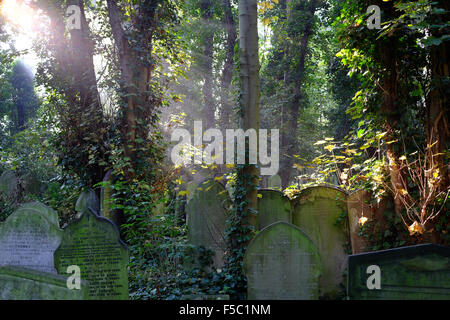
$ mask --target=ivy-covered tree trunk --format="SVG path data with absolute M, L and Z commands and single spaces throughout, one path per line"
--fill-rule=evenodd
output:
M 140 40 L 136 49 L 130 42 L 129 37 L 122 26 L 121 19 L 123 16 L 117 4 L 117 0 L 108 0 L 107 3 L 109 19 L 115 44 L 118 50 L 118 56 L 120 72 L 121 94 L 123 100 L 121 129 L 123 150 L 125 159 L 129 161 L 129 164 L 125 171 L 126 178 L 130 179 L 136 175 L 139 165 L 138 152 L 141 146 L 139 142 L 146 141 L 148 132 L 148 126 L 147 119 L 151 116 L 154 111 L 151 105 L 150 83 L 155 63 L 147 61 L 148 53 L 152 54 L 153 26 L 153 21 L 159 0 L 151 0 L 145 1 L 139 6 L 140 12 L 135 17 L 133 23 L 139 34 Z

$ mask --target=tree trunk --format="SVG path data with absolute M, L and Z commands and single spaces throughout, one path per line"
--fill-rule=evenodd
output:
M 211 28 L 212 18 L 212 5 L 211 0 L 202 0 L 200 5 L 202 17 L 205 29 L 202 43 L 203 47 L 203 55 L 201 58 L 201 69 L 204 74 L 204 84 L 202 89 L 203 97 L 203 111 L 204 118 L 203 120 L 205 128 L 214 128 L 214 118 L 215 108 L 213 96 L 213 47 L 214 33 Z
M 152 75 L 154 64 L 144 64 L 140 62 L 146 59 L 147 52 L 152 52 L 153 25 L 152 24 L 154 18 L 158 0 L 149 0 L 141 5 L 142 12 L 138 15 L 132 23 L 137 26 L 141 38 L 140 45 L 146 48 L 144 49 L 135 50 L 129 42 L 120 20 L 121 14 L 116 0 L 107 0 L 108 15 L 115 44 L 118 49 L 118 58 L 120 67 L 121 87 L 124 104 L 121 129 L 122 133 L 124 156 L 129 159 L 130 165 L 125 174 L 128 179 L 134 177 L 138 166 L 137 151 L 139 147 L 137 139 L 143 140 L 147 139 L 148 130 L 146 121 L 153 111 L 150 106 L 146 105 L 150 103 L 149 85 Z M 137 119 L 141 120 L 139 125 Z
M 298 154 L 297 130 L 298 126 L 298 114 L 300 109 L 300 105 L 302 101 L 302 86 L 304 77 L 306 56 L 309 40 L 313 31 L 314 17 L 317 6 L 316 0 L 312 0 L 307 9 L 307 19 L 305 23 L 301 39 L 294 39 L 294 43 L 298 43 L 301 45 L 293 51 L 287 47 L 285 48 L 287 55 L 292 56 L 297 53 L 299 58 L 291 61 L 297 65 L 294 70 L 286 74 L 285 79 L 286 86 L 292 88 L 291 92 L 293 96 L 292 101 L 289 105 L 282 110 L 282 127 L 281 146 L 282 154 L 280 175 L 283 189 L 288 186 L 293 174 L 293 155 Z M 288 12 L 287 15 L 288 24 L 297 22 L 292 21 L 292 12 Z M 285 10 L 290 10 L 289 7 Z
M 448 165 L 445 158 L 445 153 L 448 149 L 449 139 L 448 117 L 449 111 L 449 102 L 448 97 L 450 93 L 450 87 L 448 83 L 450 79 L 449 65 L 450 47 L 449 41 L 443 41 L 440 45 L 431 47 L 430 60 L 431 66 L 432 88 L 428 95 L 426 115 L 427 144 L 432 145 L 433 163 L 428 169 L 432 171 L 438 169 L 440 178 L 438 190 L 441 191 L 447 190 L 449 186 Z M 445 14 L 436 15 L 435 19 L 437 19 L 436 24 L 442 25 L 446 23 L 450 20 L 450 1 L 439 0 L 435 7 L 441 8 L 446 10 Z M 450 27 L 433 29 L 432 28 L 431 35 L 438 38 L 449 34 Z
M 227 31 L 226 57 L 224 65 L 223 70 L 221 81 L 221 117 L 220 121 L 221 125 L 225 128 L 230 128 L 232 112 L 232 104 L 230 100 L 230 88 L 232 80 L 233 69 L 234 63 L 234 49 L 236 42 L 236 27 L 234 19 L 231 8 L 231 4 L 230 0 L 223 0 L 224 21 Z
M 258 135 L 260 122 L 259 104 L 260 94 L 259 64 L 258 45 L 257 12 L 257 0 L 239 0 L 239 24 L 240 46 L 240 67 L 241 99 L 242 115 L 241 122 L 244 131 L 251 129 L 255 129 Z M 256 227 L 257 193 L 257 187 L 259 175 L 259 170 L 257 166 L 248 163 L 248 158 L 246 155 L 246 163 L 240 173 L 246 192 L 245 200 L 246 204 L 244 209 L 247 213 L 247 224 Z

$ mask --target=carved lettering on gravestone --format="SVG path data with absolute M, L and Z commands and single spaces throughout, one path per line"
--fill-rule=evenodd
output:
M 89 299 L 128 299 L 128 277 L 127 273 L 128 257 L 128 250 L 124 243 L 120 240 L 118 231 L 114 224 L 109 220 L 103 217 L 98 216 L 90 210 L 87 210 L 82 213 L 80 219 L 67 226 L 64 230 L 64 236 L 61 245 L 55 253 L 55 265 L 59 274 L 65 274 L 68 266 L 73 265 L 79 266 L 81 273 L 81 279 L 89 281 Z
M 247 285 L 248 299 L 289 300 L 313 300 L 318 299 L 318 284 L 322 269 L 319 254 L 315 245 L 301 229 L 291 224 L 284 222 L 277 222 L 260 231 L 250 243 L 244 257 L 244 271 L 248 281 Z
M 5 222 L 0 225 L 0 266 L 19 266 L 35 270 L 55 273 L 53 254 L 60 244 L 62 236 L 62 231 L 59 227 L 58 222 L 58 216 L 56 212 L 42 204 L 37 202 L 31 202 L 23 205 L 7 218 Z
M 192 198 L 186 206 L 187 220 L 189 235 L 189 239 L 191 243 L 197 246 L 202 246 L 215 252 L 213 259 L 215 268 L 221 268 L 224 262 L 223 258 L 226 247 L 224 238 L 227 215 L 227 209 L 230 203 L 227 191 L 224 186 L 217 182 L 208 180 L 198 186 L 194 193 Z
M 350 255 L 348 259 L 348 295 L 350 299 L 361 300 L 425 300 L 441 299 L 450 300 L 450 248 L 433 244 L 423 244 L 386 250 Z
M 290 223 L 292 218 L 291 205 L 290 200 L 282 192 L 275 190 L 263 190 L 258 190 L 258 212 L 257 216 L 258 222 L 258 230 L 260 230 L 271 224 L 277 222 L 282 221 Z
M 346 218 L 347 214 L 346 194 L 339 189 L 330 187 L 311 187 L 302 191 L 298 197 L 294 200 L 293 223 L 302 229 L 312 240 L 316 245 L 322 258 L 323 272 L 319 288 L 321 297 L 334 299 L 344 294 L 341 289 L 344 279 L 343 277 L 347 263 L 346 247 L 348 240 L 348 223 Z M 337 223 L 340 218 L 341 224 Z

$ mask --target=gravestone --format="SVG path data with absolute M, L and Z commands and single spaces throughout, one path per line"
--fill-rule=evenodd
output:
M 213 262 L 215 268 L 222 268 L 224 262 L 223 258 L 226 247 L 224 239 L 227 215 L 227 209 L 229 208 L 230 202 L 227 191 L 223 185 L 217 182 L 211 180 L 207 180 L 199 185 L 193 194 L 192 198 L 186 205 L 187 222 L 189 233 L 189 240 L 193 245 L 202 246 L 214 252 Z
M 100 212 L 100 204 L 98 198 L 96 194 L 92 189 L 88 188 L 82 192 L 78 198 L 75 206 L 75 210 L 79 213 L 77 217 L 78 217 L 85 211 L 90 209 L 88 208 L 92 208 L 96 213 Z
M 0 266 L 17 266 L 47 272 L 56 273 L 53 254 L 60 244 L 63 235 L 58 223 L 58 214 L 50 208 L 38 202 L 32 202 L 21 206 L 0 225 Z
M 14 198 L 17 196 L 18 190 L 18 179 L 14 173 L 14 172 L 10 170 L 5 170 L 0 176 L 0 194 L 7 198 Z
M 120 240 L 119 233 L 115 225 L 109 220 L 96 214 L 91 210 L 84 210 L 80 218 L 67 226 L 64 230 L 64 235 L 60 246 L 55 253 L 55 266 L 59 273 L 65 273 L 69 265 L 76 265 L 80 267 L 81 275 L 81 279 L 89 281 L 89 299 L 101 300 L 104 299 L 112 300 L 121 299 L 128 299 L 128 277 L 127 273 L 128 257 L 128 250 L 125 244 Z
M 341 288 L 344 283 L 344 274 L 347 263 L 347 259 L 346 248 L 348 244 L 347 215 L 346 195 L 342 190 L 335 188 L 318 186 L 320 187 L 313 187 L 302 190 L 294 202 L 293 219 L 293 223 L 302 229 L 312 240 L 316 245 L 318 249 L 322 260 L 323 270 L 323 274 L 320 281 L 319 290 L 320 296 L 325 299 L 336 299 L 344 292 Z M 340 219 L 342 224 L 338 223 Z
M 321 272 L 321 265 L 319 253 L 315 245 L 301 229 L 291 224 L 284 222 L 277 222 L 260 231 L 250 243 L 244 257 L 244 272 L 247 278 L 247 291 L 249 300 L 318 300 L 318 283 Z
M 272 189 L 274 189 L 281 190 L 282 186 L 282 183 L 281 178 L 278 174 L 276 175 L 270 176 L 268 180 L 268 187 Z
M 257 217 L 258 221 L 258 230 L 261 230 L 271 224 L 277 222 L 282 221 L 290 223 L 292 218 L 291 208 L 291 204 L 289 199 L 282 192 L 275 190 L 271 190 L 263 189 L 258 191 L 258 213 Z
M 349 270 L 348 285 L 348 295 L 350 299 L 361 300 L 422 300 L 441 299 L 450 300 L 450 248 L 433 244 L 424 244 L 412 246 L 352 255 L 348 259 Z M 376 282 L 378 276 L 379 283 Z
M 10 266 L 6 267 L 0 267 L 0 300 L 83 300 L 87 299 L 88 293 L 88 286 L 87 282 L 82 280 L 80 284 L 80 289 L 69 289 L 67 286 L 67 277 L 51 273 L 33 270 L 20 267 L 15 267 Z
M 360 234 L 361 224 L 362 219 L 367 219 L 368 222 L 372 217 L 372 212 L 370 204 L 370 192 L 363 190 L 357 190 L 349 195 L 347 201 L 348 215 L 349 225 L 349 229 L 352 251 L 353 255 L 354 254 L 360 253 L 368 250 L 368 246 L 367 239 Z

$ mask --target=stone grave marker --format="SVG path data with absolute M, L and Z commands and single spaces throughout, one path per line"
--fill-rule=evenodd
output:
M 96 213 L 100 212 L 100 203 L 98 198 L 96 194 L 92 189 L 88 188 L 82 192 L 78 198 L 75 206 L 75 210 L 79 213 L 77 217 L 79 217 L 85 210 L 89 210 L 89 208 L 92 208 Z
M 279 190 L 281 190 L 282 187 L 281 178 L 277 173 L 276 175 L 270 176 L 268 180 L 268 188 Z
M 80 218 L 67 226 L 64 230 L 64 235 L 60 246 L 55 253 L 55 266 L 59 273 L 65 273 L 69 265 L 76 265 L 80 267 L 81 275 L 81 279 L 89 281 L 89 299 L 101 300 L 106 299 L 110 300 L 123 299 L 128 299 L 128 277 L 127 273 L 128 257 L 128 250 L 126 246 L 120 239 L 117 227 L 109 220 L 96 214 L 91 210 L 84 210 Z
M 277 222 L 261 230 L 250 243 L 244 257 L 244 271 L 247 278 L 248 300 L 318 300 L 318 284 L 321 273 L 321 265 L 319 253 L 315 245 L 301 229 L 291 224 L 284 222 Z
M 362 300 L 450 300 L 450 248 L 433 244 L 418 245 L 351 255 L 348 259 L 349 268 L 348 287 L 348 295 L 349 299 Z
M 258 221 L 258 230 L 261 230 L 271 224 L 277 222 L 282 221 L 290 223 L 292 218 L 291 208 L 291 204 L 289 199 L 281 192 L 276 190 L 262 189 L 258 191 L 258 213 L 257 217 Z
M 352 251 L 353 254 L 361 253 L 362 252 L 367 251 L 368 247 L 367 240 L 361 235 L 359 235 L 361 226 L 360 219 L 364 218 L 368 219 L 372 219 L 372 211 L 369 203 L 370 199 L 370 192 L 361 189 L 354 192 L 349 195 L 347 201 L 348 215 L 349 225 L 349 229 Z
M 14 198 L 17 196 L 18 190 L 18 183 L 19 185 L 18 179 L 13 171 L 9 170 L 5 170 L 0 176 L 0 195 L 2 195 L 7 198 Z
M 337 299 L 343 292 L 341 285 L 345 285 L 343 276 L 347 265 L 347 260 L 346 247 L 348 246 L 347 213 L 346 194 L 338 188 L 318 186 L 304 189 L 294 201 L 293 219 L 293 223 L 302 229 L 312 240 L 316 245 L 318 249 L 322 260 L 323 270 L 323 274 L 320 281 L 319 290 L 320 296 L 325 299 Z
M 53 254 L 60 244 L 63 235 L 58 223 L 58 214 L 50 208 L 38 202 L 31 202 L 21 206 L 0 225 L 0 266 L 16 266 L 45 272 L 56 273 Z
M 194 191 L 192 199 L 186 205 L 187 222 L 189 233 L 189 240 L 193 245 L 202 246 L 215 252 L 213 259 L 215 268 L 222 268 L 224 262 L 223 258 L 226 247 L 224 239 L 227 215 L 227 210 L 230 205 L 230 200 L 227 191 L 223 185 L 217 182 L 211 180 L 207 180 L 199 185 L 197 189 Z
M 86 281 L 81 280 L 80 289 L 69 289 L 67 286 L 67 277 L 53 273 L 43 272 L 25 268 L 8 266 L 9 267 L 0 267 L 0 300 L 85 300 L 88 296 L 88 285 Z

